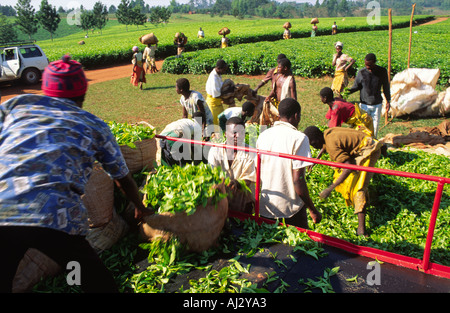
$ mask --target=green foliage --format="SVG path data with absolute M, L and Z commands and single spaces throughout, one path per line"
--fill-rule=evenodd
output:
M 225 49 L 210 49 L 185 53 L 183 58 L 168 57 L 163 65 L 163 72 L 178 74 L 199 74 L 211 71 L 217 59 L 222 58 L 229 64 L 229 73 L 234 75 L 253 74 L 261 74 L 276 66 L 276 56 L 282 51 L 291 61 L 294 75 L 307 78 L 320 77 L 334 74 L 331 60 L 335 52 L 334 43 L 338 40 L 344 42 L 344 52 L 356 59 L 356 63 L 349 72 L 350 76 L 355 75 L 358 68 L 362 68 L 364 64 L 364 56 L 370 52 L 377 54 L 378 65 L 387 68 L 388 62 L 388 36 L 386 31 L 374 31 L 369 33 L 365 32 L 359 32 L 317 37 L 286 40 L 281 40 L 276 43 L 266 41 L 239 45 Z M 446 45 L 441 43 L 450 41 L 450 34 L 446 30 L 450 24 L 450 20 L 434 25 L 417 27 L 412 40 L 411 67 L 426 68 L 439 68 L 441 72 L 439 83 L 443 85 L 447 85 L 450 78 L 450 54 Z M 394 32 L 392 62 L 392 71 L 393 75 L 407 68 L 409 37 L 409 29 L 399 29 Z
M 142 124 L 137 124 L 121 123 L 113 121 L 110 121 L 107 123 L 110 128 L 116 140 L 119 145 L 127 145 L 132 148 L 136 148 L 134 142 L 153 138 L 155 135 L 155 129 Z
M 16 41 L 17 39 L 17 34 L 14 28 L 14 24 L 10 22 L 7 18 L 7 17 L 2 14 L 0 14 L 0 42 L 7 42 Z
M 139 37 L 153 31 L 159 40 L 156 57 L 162 59 L 176 55 L 176 47 L 173 43 L 174 34 L 181 31 L 190 39 L 185 47 L 186 52 L 220 47 L 220 36 L 216 33 L 225 25 L 232 30 L 229 36 L 232 46 L 263 41 L 276 41 L 282 39 L 283 30 L 282 26 L 286 20 L 273 19 L 247 20 L 239 20 L 232 18 L 220 20 L 207 18 L 205 22 L 196 16 L 186 21 L 183 20 L 166 24 L 162 27 L 151 26 L 144 24 L 145 30 L 136 30 L 128 29 L 128 25 L 132 25 L 132 22 L 111 20 L 107 23 L 112 27 L 105 27 L 102 36 L 91 35 L 90 38 L 84 39 L 86 45 L 78 45 L 79 40 L 85 35 L 79 33 L 55 40 L 54 42 L 46 41 L 38 42 L 44 50 L 50 61 L 58 59 L 66 53 L 70 53 L 73 57 L 87 68 L 102 65 L 118 64 L 117 63 L 131 60 L 131 47 L 135 45 L 145 47 L 138 42 Z M 352 17 L 340 23 L 340 33 L 387 28 L 388 22 L 387 17 L 383 17 L 379 26 L 368 26 L 365 18 Z M 293 26 L 291 30 L 293 38 L 310 37 L 310 26 L 308 19 L 295 19 L 290 21 Z M 403 17 L 393 17 L 395 27 L 409 27 L 409 17 Z M 197 33 L 200 26 L 205 32 L 205 38 L 197 39 Z M 207 58 L 207 66 L 203 66 L 197 62 L 194 66 L 200 69 L 208 69 L 211 61 Z M 321 23 L 331 25 L 334 21 L 330 19 L 321 19 Z M 426 16 L 417 16 L 416 21 L 430 19 Z M 247 58 L 256 67 L 259 60 Z M 328 35 L 329 31 L 324 29 L 322 33 Z M 128 16 L 124 10 L 123 19 Z M 266 64 L 266 59 L 260 61 Z M 125 32 L 123 25 L 127 25 Z
M 177 166 L 172 167 L 160 166 L 155 174 L 150 175 L 148 182 L 143 188 L 143 193 L 147 195 L 147 199 L 144 204 L 152 206 L 158 213 L 167 212 L 175 213 L 178 212 L 184 212 L 188 215 L 195 213 L 197 206 L 207 206 L 208 199 L 212 205 L 216 205 L 220 200 L 227 196 L 220 191 L 215 186 L 223 182 L 228 183 L 225 172 L 219 167 L 213 167 L 206 164 L 202 163 L 198 165 L 189 164 L 183 167 Z
M 31 0 L 18 0 L 16 7 L 17 13 L 17 17 L 16 22 L 19 27 L 29 38 L 37 32 L 38 28 L 38 20 L 35 14 L 35 9 L 31 5 Z
M 334 237 L 343 238 L 351 242 L 417 258 L 422 258 L 430 216 L 436 190 L 436 183 L 432 182 L 394 176 L 376 174 L 372 179 L 369 189 L 371 202 L 367 215 L 367 224 L 370 235 L 367 239 L 356 235 L 357 220 L 352 207 L 347 207 L 340 193 L 334 192 L 325 200 L 319 198 L 318 194 L 330 184 L 333 176 L 333 169 L 322 165 L 317 165 L 307 174 L 309 190 L 316 207 L 320 208 L 323 215 L 321 223 L 311 225 L 312 230 Z M 388 157 L 378 160 L 377 167 L 386 169 L 444 177 L 450 177 L 450 161 L 447 157 L 419 151 L 410 152 L 406 151 L 388 151 Z M 448 254 L 448 244 L 450 240 L 450 234 L 448 226 L 450 219 L 450 199 L 447 191 L 450 186 L 445 186 L 436 227 L 431 258 L 435 262 L 448 265 L 450 261 Z M 327 156 L 322 158 L 328 160 Z
M 37 13 L 37 17 L 39 21 L 39 22 L 45 30 L 49 32 L 51 36 L 51 40 L 53 41 L 53 35 L 58 27 L 61 20 L 60 15 L 56 12 L 56 7 L 52 7 L 48 2 L 47 0 L 42 0 L 40 6 L 39 12 Z

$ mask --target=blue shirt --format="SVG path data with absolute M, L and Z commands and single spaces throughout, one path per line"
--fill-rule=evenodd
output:
M 72 234 L 85 235 L 88 228 L 87 219 L 87 211 L 82 202 L 81 197 L 95 161 L 100 162 L 105 170 L 115 179 L 119 179 L 127 175 L 128 169 L 119 147 L 108 125 L 96 116 L 78 107 L 72 100 L 34 95 L 23 95 L 11 99 L 0 106 L 0 226 L 13 225 L 49 227 Z

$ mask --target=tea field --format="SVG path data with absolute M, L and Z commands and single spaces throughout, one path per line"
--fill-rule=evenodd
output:
M 265 73 L 271 68 L 276 66 L 276 56 L 280 53 L 284 53 L 291 61 L 294 75 L 307 78 L 324 76 L 333 74 L 332 57 L 335 52 L 334 44 L 337 40 L 344 43 L 344 52 L 354 58 L 356 62 L 349 74 L 354 76 L 357 69 L 364 67 L 364 58 L 367 53 L 373 53 L 377 55 L 379 65 L 387 68 L 389 38 L 386 30 L 368 32 L 360 31 L 349 33 L 340 33 L 334 36 L 324 36 L 286 40 L 280 40 L 275 42 L 265 41 L 249 44 L 244 44 L 224 49 L 211 49 L 185 53 L 183 58 L 168 57 L 163 64 L 163 72 L 179 74 L 193 73 L 198 74 L 209 72 L 214 67 L 216 59 L 222 58 L 230 65 L 230 73 L 236 75 Z M 446 21 L 432 25 L 414 27 L 413 30 L 410 66 L 420 68 L 439 68 L 441 72 L 439 83 L 445 86 L 450 80 L 450 52 L 448 48 L 450 20 Z M 392 55 L 392 71 L 393 75 L 407 68 L 409 39 L 409 27 L 393 30 Z
M 175 22 L 159 26 L 154 26 L 148 23 L 143 27 L 129 26 L 127 32 L 124 25 L 118 24 L 115 20 L 110 21 L 107 27 L 100 32 L 89 33 L 89 38 L 84 38 L 85 32 L 81 31 L 71 35 L 52 40 L 39 41 L 38 43 L 44 50 L 50 61 L 58 59 L 65 53 L 69 53 L 86 67 L 95 67 L 115 64 L 119 62 L 129 61 L 132 55 L 131 48 L 135 45 L 145 48 L 138 40 L 140 36 L 153 32 L 159 40 L 157 58 L 164 59 L 169 56 L 176 55 L 176 47 L 173 43 L 175 32 L 183 32 L 188 38 L 188 43 L 185 51 L 194 51 L 220 47 L 220 37 L 217 32 L 226 25 L 231 31 L 229 36 L 232 47 L 240 44 L 264 41 L 276 41 L 282 39 L 283 30 L 282 25 L 288 20 L 272 19 L 253 19 L 219 18 L 213 19 L 205 17 L 204 21 L 199 16 L 194 18 L 179 19 Z M 338 21 L 340 33 L 388 29 L 388 17 L 382 17 L 380 25 L 369 26 L 365 17 L 348 17 Z M 293 38 L 310 37 L 311 26 L 309 19 L 293 19 L 288 21 L 293 25 L 291 31 Z M 326 35 L 330 33 L 331 26 L 336 18 L 321 18 L 319 25 L 318 35 Z M 393 27 L 409 27 L 410 16 L 393 16 Z M 429 16 L 416 16 L 414 19 L 415 23 L 424 22 L 433 18 Z M 197 39 L 197 32 L 200 27 L 205 31 L 205 39 Z M 84 41 L 85 45 L 79 45 L 79 41 Z

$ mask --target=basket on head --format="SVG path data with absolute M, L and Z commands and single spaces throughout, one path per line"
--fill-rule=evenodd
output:
M 292 26 L 290 22 L 286 22 L 283 26 L 283 28 L 288 29 L 292 27 Z
M 319 19 L 316 17 L 317 18 L 313 18 L 310 23 L 313 24 L 318 24 L 319 23 Z

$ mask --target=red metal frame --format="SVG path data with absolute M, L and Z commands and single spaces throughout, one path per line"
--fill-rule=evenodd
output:
M 269 155 L 296 160 L 304 161 L 334 167 L 371 172 L 380 174 L 398 176 L 437 182 L 437 188 L 431 214 L 423 257 L 422 259 L 414 258 L 370 247 L 361 246 L 353 244 L 341 239 L 297 227 L 301 232 L 306 232 L 311 239 L 318 242 L 344 250 L 348 252 L 396 265 L 412 269 L 418 270 L 425 273 L 450 279 L 450 267 L 429 262 L 437 216 L 442 196 L 443 190 L 445 184 L 450 184 L 450 178 L 413 173 L 370 167 L 365 167 L 310 158 L 240 146 L 234 146 L 218 143 L 206 142 L 195 140 L 156 135 L 157 138 L 194 144 L 219 147 L 244 151 L 256 154 L 256 158 L 255 215 L 250 215 L 239 212 L 230 211 L 228 216 L 243 219 L 253 219 L 258 222 L 274 223 L 274 221 L 260 217 L 259 212 L 260 179 L 261 167 L 261 154 Z

